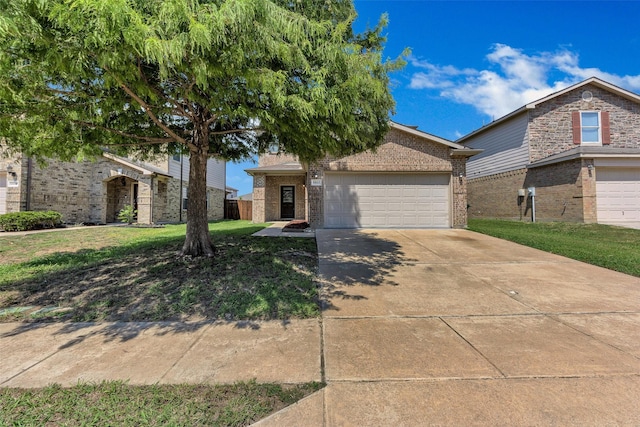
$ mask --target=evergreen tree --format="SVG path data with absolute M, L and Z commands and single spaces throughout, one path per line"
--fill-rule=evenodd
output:
M 208 229 L 206 203 L 206 159 L 241 160 L 263 152 L 276 140 L 282 151 L 298 155 L 302 161 L 313 161 L 327 154 L 344 155 L 375 148 L 388 130 L 388 116 L 394 105 L 388 86 L 388 72 L 402 65 L 402 60 L 382 60 L 384 17 L 376 28 L 357 35 L 353 33 L 354 7 L 350 0 L 0 0 L 0 135 L 12 149 L 27 156 L 68 160 L 96 156 L 106 149 L 124 155 L 189 154 L 190 163 L 187 232 L 182 254 L 196 256 L 214 254 Z

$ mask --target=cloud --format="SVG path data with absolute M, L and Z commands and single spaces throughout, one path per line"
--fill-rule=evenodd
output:
M 462 104 L 472 105 L 480 112 L 494 118 L 498 118 L 522 106 L 587 78 L 595 76 L 621 87 L 634 91 L 640 90 L 640 75 L 632 76 L 620 76 L 594 68 L 580 68 L 578 54 L 567 49 L 563 48 L 555 52 L 544 52 L 530 56 L 519 49 L 503 44 L 494 44 L 486 58 L 490 66 L 482 70 L 467 68 L 462 69 L 451 65 L 441 66 L 413 57 L 409 60 L 413 67 L 421 70 L 412 75 L 409 87 L 418 90 L 438 90 L 440 96 Z M 550 77 L 556 76 L 555 81 Z

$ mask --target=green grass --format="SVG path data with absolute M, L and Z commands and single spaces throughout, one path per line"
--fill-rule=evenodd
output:
M 214 259 L 176 256 L 184 241 L 185 225 L 169 225 L 161 228 L 95 227 L 24 235 L 0 234 L 0 322 L 16 321 L 29 322 L 204 320 L 237 320 L 303 318 L 319 316 L 318 293 L 316 284 L 317 252 L 314 239 L 251 237 L 253 233 L 265 227 L 244 221 L 224 221 L 209 224 L 216 251 Z M 40 389 L 22 389 L 0 388 L 0 426 L 89 425 L 156 426 L 160 425 L 229 426 L 248 425 L 323 387 L 316 383 L 293 385 L 242 383 L 231 385 L 170 385 L 132 386 L 119 382 L 106 382 L 99 384 L 82 384 L 68 389 L 55 385 Z
M 321 383 L 312 383 L 286 386 L 275 384 L 239 383 L 232 385 L 165 385 L 133 386 L 120 382 L 104 382 L 99 384 L 80 384 L 71 388 L 65 388 L 55 385 L 40 389 L 20 389 L 0 388 L 0 426 L 71 426 L 88 425 L 149 426 L 243 426 L 251 424 L 291 404 L 323 387 Z
M 627 228 L 595 224 L 562 223 L 558 222 L 548 223 L 530 223 L 500 220 L 472 219 L 468 223 L 469 229 L 475 231 L 508 240 L 545 251 L 631 275 L 640 277 L 640 230 Z
M 185 225 L 169 225 L 162 228 L 97 227 L 25 235 L 0 235 L 0 321 L 86 321 L 245 320 L 319 317 L 318 290 L 316 285 L 317 253 L 314 239 L 251 237 L 253 233 L 265 227 L 244 221 L 223 221 L 209 224 L 217 255 L 213 259 L 176 256 L 184 240 Z M 15 312 L 15 308 L 28 306 L 33 309 Z

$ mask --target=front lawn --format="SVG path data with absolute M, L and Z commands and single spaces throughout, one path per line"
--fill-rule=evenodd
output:
M 0 426 L 138 426 L 142 425 L 155 426 L 165 425 L 174 426 L 244 426 L 249 425 L 291 404 L 321 388 L 323 384 L 315 383 L 296 385 L 259 384 L 253 382 L 230 385 L 165 385 L 131 386 L 121 382 L 105 382 L 100 384 L 81 384 L 71 388 L 64 388 L 54 385 L 41 389 L 16 389 L 0 388 Z
M 563 223 L 559 222 L 547 223 L 533 223 L 499 220 L 477 219 L 470 219 L 468 223 L 468 229 L 574 259 L 631 275 L 640 277 L 640 230 L 627 228 L 595 224 Z
M 251 237 L 253 233 L 265 227 L 244 221 L 221 221 L 209 225 L 217 256 L 212 259 L 194 259 L 176 256 L 184 240 L 185 225 L 168 225 L 162 228 L 96 227 L 22 235 L 0 233 L 0 322 L 109 321 L 188 321 L 305 318 L 319 316 L 318 291 L 315 280 L 317 269 L 317 251 L 314 239 Z M 230 385 L 166 385 L 132 386 L 119 382 L 105 382 L 100 384 L 82 384 L 68 389 L 55 385 L 40 389 L 0 388 L 0 425 L 123 425 L 127 426 L 156 425 L 240 426 L 250 424 L 318 390 L 323 384 L 314 383 L 293 385 L 242 383 Z
M 305 318 L 319 316 L 318 293 L 315 281 L 317 266 L 317 253 L 314 239 L 251 237 L 253 233 L 265 227 L 244 221 L 221 221 L 209 225 L 217 255 L 213 259 L 180 257 L 176 256 L 184 240 L 185 225 L 168 225 L 162 228 L 96 227 L 19 236 L 0 233 L 0 321 L 181 321 Z

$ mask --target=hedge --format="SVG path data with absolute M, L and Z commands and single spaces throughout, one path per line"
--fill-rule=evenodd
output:
M 55 228 L 61 224 L 62 215 L 58 212 L 52 211 L 24 211 L 4 214 L 0 215 L 0 230 L 5 231 L 23 231 L 50 228 Z

